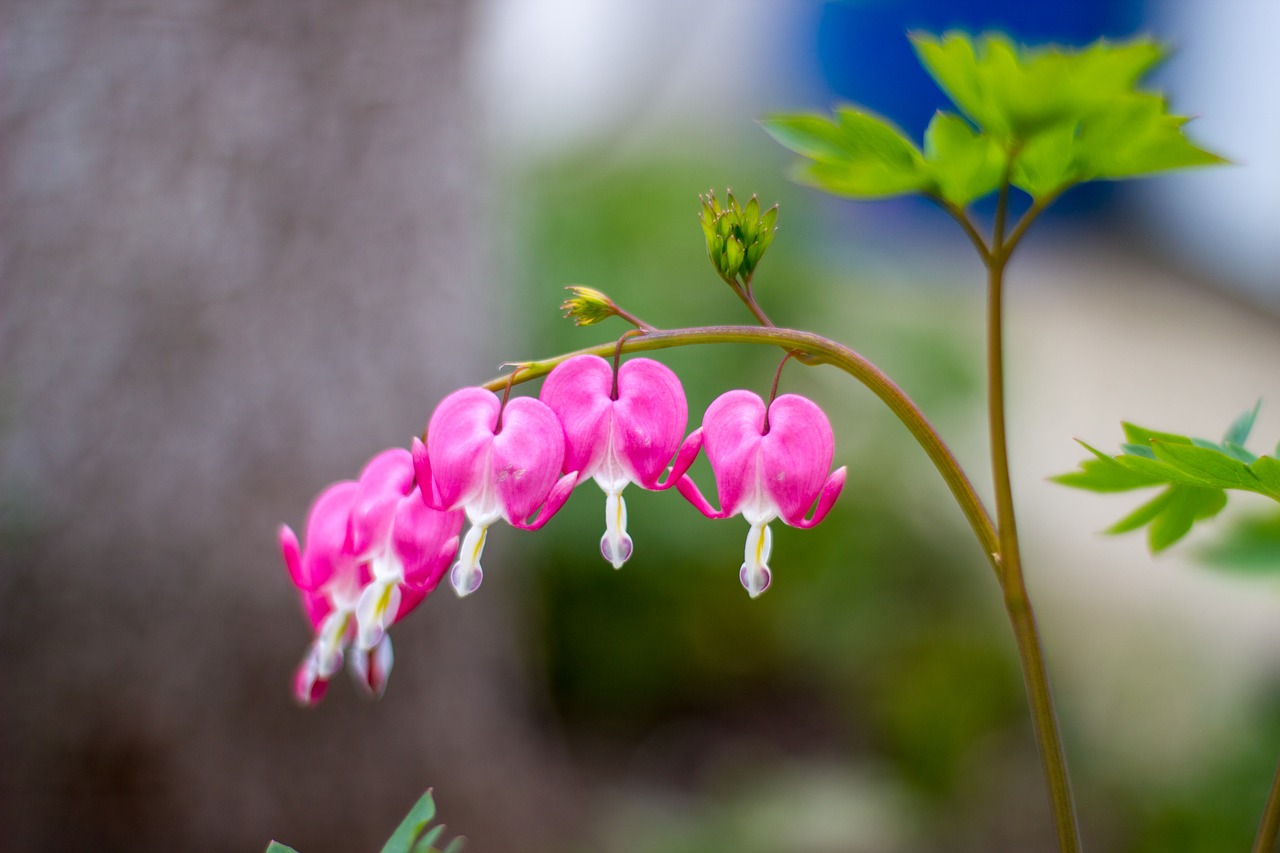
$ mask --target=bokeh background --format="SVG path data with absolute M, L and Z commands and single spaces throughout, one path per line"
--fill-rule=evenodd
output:
M 1280 748 L 1280 554 L 1267 504 L 1236 497 L 1226 517 L 1158 560 L 1139 539 L 1097 535 L 1136 502 L 1067 491 L 1045 480 L 1080 460 L 1074 436 L 1113 447 L 1121 419 L 1211 437 L 1262 396 L 1255 451 L 1280 435 L 1280 109 L 1276 108 L 1278 6 L 1269 0 L 1080 3 L 556 0 L 10 0 L 0 12 L 2 290 L 0 312 L 0 846 L 10 851 L 260 851 L 273 836 L 305 852 L 375 850 L 422 790 L 433 785 L 442 817 L 477 850 L 647 853 L 1046 850 L 1053 841 L 1012 641 L 989 570 L 926 458 L 867 392 L 831 371 L 789 367 L 784 387 L 817 398 L 831 415 L 850 482 L 830 519 L 813 531 L 775 530 L 774 588 L 750 602 L 736 580 L 742 521 L 706 522 L 673 494 L 629 496 L 636 556 L 618 573 L 598 559 L 602 496 L 585 487 L 543 532 L 494 531 L 483 591 L 462 602 L 443 590 L 393 632 L 399 658 L 385 699 L 372 705 L 341 678 L 317 710 L 293 707 L 287 685 L 309 635 L 273 544 L 277 524 L 302 525 L 311 496 L 388 445 L 407 443 L 445 392 L 494 376 L 500 363 L 605 341 L 623 328 L 574 329 L 557 314 L 565 283 L 591 284 L 661 327 L 748 319 L 704 261 L 696 196 L 712 187 L 781 203 L 780 231 L 756 285 L 774 319 L 843 339 L 893 374 L 951 440 L 985 494 L 980 266 L 952 225 L 926 203 L 842 203 L 787 182 L 788 156 L 753 123 L 762 114 L 859 102 L 918 134 L 943 99 L 909 53 L 907 29 L 1001 29 L 1030 44 L 1150 32 L 1178 48 L 1158 77 L 1199 142 L 1237 161 L 1234 167 L 1073 192 L 1034 231 L 1012 268 L 1008 310 L 1012 457 L 1030 587 L 1038 605 L 1087 841 L 1097 851 L 1215 851 L 1248 846 Z M 692 420 L 727 387 L 768 388 L 776 354 L 731 347 L 663 354 L 686 383 Z

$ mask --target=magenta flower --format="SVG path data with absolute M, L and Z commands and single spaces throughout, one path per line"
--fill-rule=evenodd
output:
M 582 355 L 569 358 L 551 371 L 539 396 L 555 413 L 563 426 L 565 439 L 564 471 L 577 471 L 579 483 L 593 477 L 606 494 L 606 531 L 600 542 L 602 554 L 617 570 L 630 558 L 634 546 L 626 531 L 626 505 L 621 493 L 627 484 L 635 483 L 648 490 L 660 490 L 675 485 L 697 455 L 697 445 L 677 458 L 671 475 L 664 481 L 659 480 L 681 443 L 687 420 L 687 404 L 681 383 L 668 367 L 651 359 L 637 358 L 624 363 L 615 375 L 611 364 L 596 355 Z
M 306 528 L 306 549 L 302 550 L 293 531 L 283 524 L 279 530 L 279 542 L 284 562 L 292 580 L 300 592 L 304 609 L 315 633 L 315 639 L 294 677 L 294 694 L 300 703 L 310 705 L 318 703 L 326 691 L 329 679 L 342 667 L 345 651 L 354 635 L 354 612 L 368 574 L 345 547 L 351 509 L 358 486 L 354 481 L 343 481 L 330 486 L 320 493 L 309 513 Z
M 447 511 L 464 510 L 471 525 L 460 547 L 457 561 L 450 570 L 450 582 L 458 596 L 466 596 L 478 589 L 483 577 L 480 561 L 489 525 L 501 519 L 520 529 L 537 530 L 557 512 L 576 485 L 577 473 L 560 476 L 564 453 L 564 435 L 559 421 L 547 405 L 529 396 L 512 399 L 504 407 L 498 397 L 486 389 L 474 387 L 457 390 L 442 400 L 430 418 L 426 445 L 414 440 L 413 459 L 424 502 L 434 508 Z M 531 519 L 541 506 L 536 522 Z
M 313 705 L 321 700 L 331 678 L 349 657 L 351 670 L 358 683 L 375 697 L 382 694 L 394 659 L 387 628 L 413 610 L 437 584 L 457 548 L 462 515 L 438 513 L 425 507 L 413 483 L 411 456 L 401 449 L 383 452 L 367 465 L 359 482 L 345 480 L 327 487 L 317 498 L 307 518 L 305 550 L 289 526 L 280 527 L 279 540 L 282 555 L 316 636 L 294 679 L 294 695 L 302 704 Z
M 688 444 L 704 443 L 716 483 L 722 510 L 714 510 L 687 475 L 677 485 L 679 492 L 708 518 L 723 518 L 741 513 L 750 525 L 739 579 L 753 598 L 768 588 L 771 577 L 768 563 L 773 542 L 768 523 L 778 517 L 792 527 L 810 528 L 825 518 L 844 485 L 846 470 L 844 466 L 827 476 L 833 458 L 834 438 L 828 418 L 816 404 L 799 395 L 787 394 L 777 397 L 767 409 L 760 397 L 746 390 L 734 390 L 721 395 L 708 408 L 701 427 L 691 435 Z M 816 500 L 816 507 L 810 519 L 804 516 Z
M 464 514 L 460 512 L 442 512 L 426 506 L 418 490 L 411 453 L 402 448 L 393 448 L 376 455 L 365 467 L 360 476 L 351 511 L 346 547 L 360 563 L 368 565 L 371 578 L 361 594 L 356 610 L 358 628 L 357 645 L 361 651 L 371 651 L 384 641 L 385 631 L 435 588 L 455 555 Z M 412 598 L 412 605 L 407 610 L 402 606 Z

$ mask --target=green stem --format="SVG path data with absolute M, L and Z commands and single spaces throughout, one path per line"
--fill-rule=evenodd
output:
M 762 326 L 773 328 L 774 324 L 755 299 L 751 289 L 750 277 L 740 283 L 736 280 L 726 280 L 730 287 L 751 312 Z
M 1003 321 L 1003 282 L 1010 246 L 1004 239 L 1009 184 L 1007 173 L 998 200 L 991 246 L 995 247 L 988 260 L 988 302 L 987 333 L 988 411 L 999 550 L 997 574 L 1002 588 L 1005 608 L 1015 636 L 1036 738 L 1048 787 L 1059 847 L 1063 853 L 1079 853 L 1081 846 L 1066 761 L 1035 618 L 1023 575 L 1009 470 L 1004 392 Z
M 647 351 L 698 344 L 744 343 L 777 346 L 806 355 L 805 364 L 826 363 L 841 369 L 865 385 L 890 408 L 926 452 L 950 489 L 994 568 L 998 571 L 996 556 L 999 546 L 992 521 L 975 490 L 948 447 L 915 403 L 879 369 L 854 350 L 813 333 L 775 327 L 763 328 L 751 326 L 713 326 L 657 331 L 635 335 L 620 343 L 623 352 Z M 509 384 L 518 384 L 544 376 L 559 364 L 576 355 L 591 354 L 607 357 L 613 354 L 619 343 L 607 343 L 543 360 L 517 363 L 512 373 L 489 380 L 482 387 L 497 391 Z
M 1252 849 L 1252 853 L 1273 853 L 1276 847 L 1277 838 L 1280 837 L 1280 766 L 1278 766 L 1270 791 L 1259 828 Z

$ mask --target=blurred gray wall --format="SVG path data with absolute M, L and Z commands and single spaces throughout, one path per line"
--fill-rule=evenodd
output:
M 304 713 L 290 704 L 287 681 L 310 636 L 274 549 L 274 528 L 283 520 L 300 530 L 311 495 L 329 481 L 352 476 L 381 447 L 407 443 L 445 391 L 484 377 L 497 362 L 493 317 L 479 321 L 495 266 L 486 256 L 495 238 L 478 227 L 487 192 L 474 144 L 464 58 L 470 22 L 465 0 L 134 0 L 12 0 L 0 13 L 3 264 L 0 412 L 0 732 L 0 818 L 7 850 L 255 850 L 274 837 L 307 851 L 376 849 L 421 790 L 434 784 L 444 817 L 480 850 L 539 850 L 563 829 L 570 792 L 557 754 L 533 722 L 541 711 L 519 675 L 520 633 L 497 583 L 465 602 L 441 595 L 393 633 L 399 657 L 387 697 L 378 706 L 359 701 L 344 675 L 318 710 Z

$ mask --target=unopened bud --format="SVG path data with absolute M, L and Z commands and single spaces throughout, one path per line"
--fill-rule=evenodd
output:
M 562 303 L 563 316 L 567 319 L 572 319 L 577 326 L 587 326 L 596 324 L 618 313 L 616 306 L 606 294 L 595 289 L 581 286 L 569 286 L 565 288 L 573 294 Z
M 726 203 L 722 206 L 712 190 L 706 195 L 701 197 L 702 204 L 699 216 L 709 257 L 721 277 L 731 283 L 740 278 L 749 281 L 773 238 L 778 212 L 776 204 L 761 215 L 759 200 L 753 195 L 745 206 L 741 206 L 731 191 L 726 193 Z

